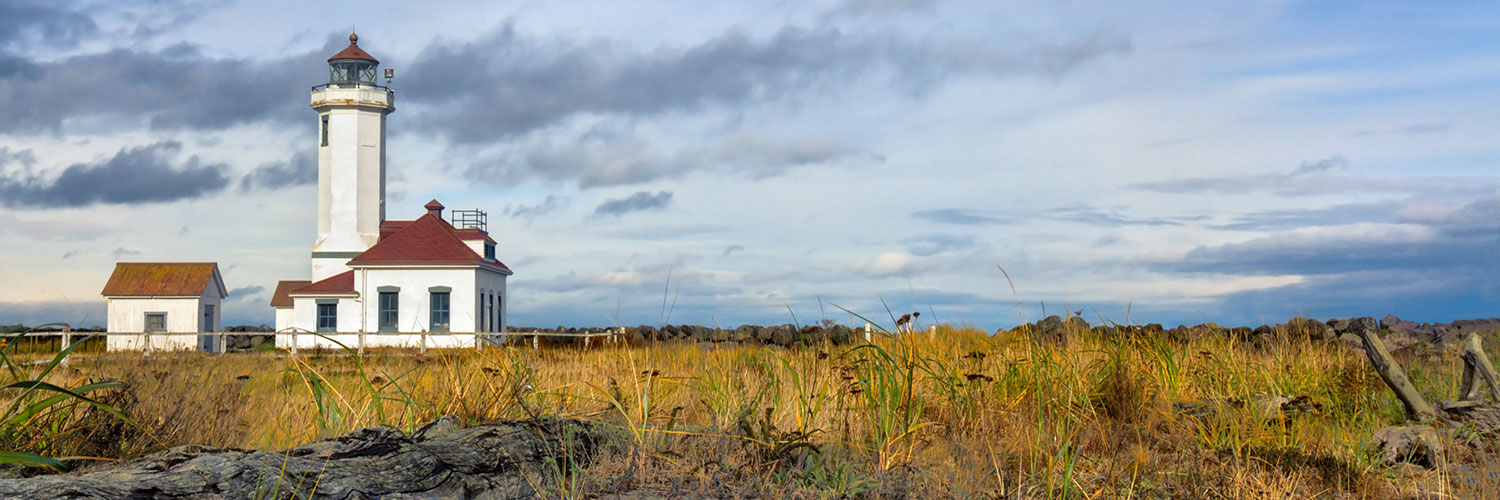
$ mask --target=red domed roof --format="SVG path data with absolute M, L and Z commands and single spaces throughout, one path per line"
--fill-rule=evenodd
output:
M 340 52 L 329 58 L 330 62 L 335 60 L 346 59 L 354 59 L 370 61 L 379 64 L 378 60 L 357 46 L 358 35 L 352 33 L 349 37 L 351 44 Z

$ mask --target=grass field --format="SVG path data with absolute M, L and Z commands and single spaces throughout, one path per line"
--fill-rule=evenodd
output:
M 362 358 L 302 355 L 290 358 L 251 353 L 218 357 L 188 354 L 104 361 L 76 360 L 45 375 L 47 381 L 67 388 L 116 379 L 123 383 L 87 393 L 129 418 L 129 424 L 88 403 L 63 401 L 23 420 L 24 427 L 0 428 L 4 449 L 57 457 L 129 458 L 178 444 L 278 449 L 382 423 L 410 430 L 443 414 L 471 421 L 559 414 L 597 421 L 616 429 L 614 441 L 586 468 L 546 482 L 552 496 L 579 497 L 639 489 L 718 496 L 800 497 L 1069 498 L 1482 498 L 1497 490 L 1488 455 L 1450 451 L 1449 462 L 1434 470 L 1380 464 L 1372 454 L 1371 437 L 1378 428 L 1402 423 L 1402 408 L 1357 350 L 1287 334 L 1254 344 L 1205 330 L 1187 340 L 1079 332 L 1059 342 L 1036 342 L 1030 335 L 941 328 L 935 333 L 879 338 L 872 344 L 792 348 L 682 343 L 579 349 L 510 348 L 429 353 L 426 357 L 368 354 Z M 1258 393 L 1310 397 L 1319 412 L 1291 419 L 1272 418 L 1248 405 L 1217 417 L 1197 418 L 1176 414 L 1171 403 L 1212 398 L 1253 401 Z M 1422 347 L 1398 356 L 1417 386 L 1433 400 L 1456 395 L 1462 363 L 1455 352 Z M 43 368 L 31 366 L 5 374 L 7 384 L 36 375 Z

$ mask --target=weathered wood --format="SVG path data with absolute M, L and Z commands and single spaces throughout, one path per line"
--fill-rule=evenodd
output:
M 1465 363 L 1462 378 L 1462 388 L 1461 400 L 1469 400 L 1480 401 L 1484 400 L 1483 386 L 1487 386 L 1494 401 L 1500 402 L 1500 383 L 1497 379 L 1496 369 L 1482 347 L 1482 340 L 1478 334 L 1471 332 L 1467 337 L 1461 356 Z
M 578 462 L 588 463 L 601 438 L 598 426 L 577 420 L 533 420 L 507 421 L 465 428 L 456 417 L 443 417 L 409 436 L 390 426 L 375 427 L 281 451 L 253 451 L 185 446 L 154 454 L 130 463 L 94 471 L 19 479 L 0 479 L 0 498 L 114 499 L 119 498 L 198 499 L 289 498 L 394 499 L 481 498 L 487 499 L 532 498 L 548 494 L 533 488 L 557 483 L 556 474 L 568 471 Z
M 1359 335 L 1364 345 L 1366 354 L 1377 372 L 1403 404 L 1408 420 L 1427 421 L 1436 420 L 1440 415 L 1421 395 L 1410 381 L 1404 371 L 1383 345 L 1374 328 L 1368 327 L 1360 329 Z

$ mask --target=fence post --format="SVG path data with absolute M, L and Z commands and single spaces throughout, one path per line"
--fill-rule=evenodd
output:
M 475 332 L 474 337 L 475 351 L 482 351 L 482 346 L 481 341 L 482 337 L 480 332 Z
M 935 338 L 936 332 L 936 325 L 929 325 L 929 329 L 928 330 L 929 336 Z
M 143 357 L 149 357 L 151 349 L 151 338 L 150 331 L 146 330 L 143 334 Z
M 424 328 L 424 330 L 420 332 L 420 348 L 419 353 L 425 356 L 427 349 L 427 332 Z
M 358 347 L 357 351 L 359 355 L 363 355 L 365 351 L 366 341 L 366 332 L 362 329 L 359 334 L 358 343 Z
M 540 336 L 534 333 L 533 334 L 532 345 L 534 350 L 539 350 L 539 340 Z
M 217 353 L 221 355 L 225 354 L 227 351 L 227 345 L 225 332 L 222 328 L 218 333 L 218 338 Z
M 868 321 L 864 327 L 864 338 L 867 343 L 872 342 L 872 325 Z
M 292 356 L 296 356 L 298 351 L 298 347 L 297 328 L 293 327 L 291 330 L 291 339 L 290 352 Z
M 71 334 L 70 327 L 64 326 L 62 332 L 61 343 L 59 349 L 60 351 L 67 348 L 71 341 Z M 61 358 L 61 366 L 68 366 L 71 355 Z

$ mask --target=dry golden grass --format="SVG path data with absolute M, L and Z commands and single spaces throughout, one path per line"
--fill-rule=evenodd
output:
M 566 414 L 615 427 L 617 439 L 587 469 L 550 483 L 556 496 L 582 497 L 636 489 L 705 495 L 810 498 L 862 497 L 1057 498 L 1475 498 L 1475 491 L 1499 491 L 1486 455 L 1459 453 L 1437 472 L 1377 464 L 1369 440 L 1376 429 L 1401 422 L 1401 409 L 1361 355 L 1336 344 L 1284 337 L 1253 345 L 1208 332 L 1193 338 L 1124 337 L 1083 331 L 1059 343 L 1037 343 L 1028 336 L 939 327 L 938 333 L 879 339 L 874 345 L 818 346 L 791 349 L 733 344 L 664 344 L 632 347 L 462 350 L 417 357 L 373 350 L 363 358 L 240 354 L 217 357 L 193 354 L 107 361 L 77 360 L 51 376 L 59 382 L 116 377 L 129 385 L 105 397 L 144 427 L 144 433 L 95 415 L 66 443 L 73 455 L 128 457 L 180 443 L 249 448 L 282 448 L 368 426 L 388 423 L 408 431 L 443 414 L 475 421 Z M 1306 395 L 1322 407 L 1321 413 L 1289 420 L 1269 419 L 1251 409 L 1201 420 L 1175 414 L 1170 403 L 1208 398 L 1253 399 L 1256 394 Z M 1455 395 L 1461 363 L 1453 353 L 1432 352 L 1402 358 L 1417 385 L 1434 398 Z

